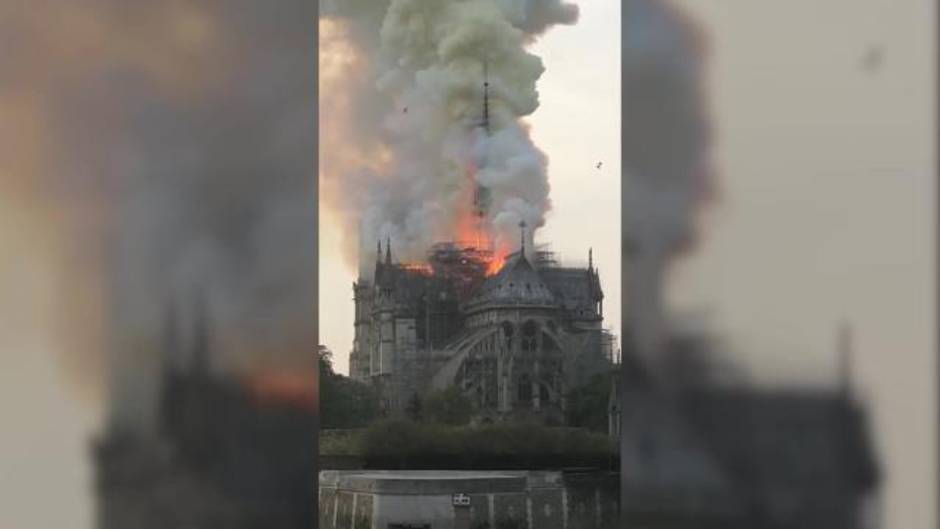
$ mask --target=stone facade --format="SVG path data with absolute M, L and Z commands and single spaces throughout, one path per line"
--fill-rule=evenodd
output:
M 373 278 L 362 278 L 353 285 L 355 304 L 355 336 L 350 361 L 350 376 L 377 386 L 389 415 L 404 414 L 409 402 L 422 397 L 429 390 L 458 386 L 477 406 L 480 421 L 493 421 L 511 418 L 533 418 L 549 424 L 563 424 L 566 392 L 611 367 L 610 335 L 603 328 L 603 295 L 597 271 L 590 262 L 586 268 L 560 267 L 539 251 L 531 259 L 524 251 L 511 255 L 497 273 L 488 275 L 472 250 L 453 248 L 460 261 L 457 265 L 442 264 L 431 258 L 428 267 L 393 263 L 390 248 L 386 247 L 385 259 L 376 261 Z

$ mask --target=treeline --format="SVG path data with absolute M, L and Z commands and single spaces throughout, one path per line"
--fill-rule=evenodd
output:
M 350 456 L 387 456 L 426 457 L 445 456 L 464 457 L 487 456 L 563 455 L 568 456 L 607 456 L 618 452 L 617 442 L 606 435 L 579 428 L 554 428 L 532 423 L 499 423 L 471 426 L 459 426 L 436 423 L 424 423 L 405 420 L 383 420 L 359 430 L 321 431 L 320 450 L 321 455 Z
M 332 361 L 332 353 L 325 346 L 320 346 L 319 353 L 320 379 L 320 423 L 322 429 L 347 429 L 364 428 L 384 419 L 377 392 L 372 387 L 335 372 Z M 446 389 L 431 391 L 423 395 L 413 394 L 405 406 L 405 415 L 412 427 L 416 424 L 447 426 L 466 426 L 472 423 L 478 412 L 474 403 L 457 388 L 452 386 Z M 611 386 L 611 374 L 601 374 L 596 376 L 583 386 L 574 389 L 567 394 L 565 419 L 566 425 L 606 434 L 608 426 L 608 409 Z M 478 430 L 485 430 L 486 426 L 480 426 Z
M 339 429 L 362 428 L 372 423 L 380 417 L 379 398 L 373 388 L 336 372 L 333 367 L 332 352 L 321 344 L 318 351 L 319 372 L 320 424 L 321 429 Z

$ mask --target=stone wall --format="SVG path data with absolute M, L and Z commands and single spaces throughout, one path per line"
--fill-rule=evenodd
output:
M 616 476 L 582 476 L 571 480 L 559 472 L 527 472 L 323 471 L 320 476 L 320 527 L 324 529 L 387 529 L 395 527 L 418 527 L 432 529 L 612 529 L 619 527 L 619 491 Z M 467 494 L 471 500 L 468 522 L 458 522 L 457 508 L 452 505 L 452 496 L 458 493 Z

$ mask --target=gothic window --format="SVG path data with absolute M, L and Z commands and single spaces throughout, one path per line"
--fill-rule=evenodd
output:
M 537 341 L 538 327 L 534 321 L 527 321 L 522 328 L 521 348 L 525 352 L 535 352 L 537 349 Z
M 540 396 L 540 400 L 542 404 L 547 404 L 550 400 L 550 395 L 548 390 L 545 384 L 539 384 Z
M 526 374 L 519 377 L 517 384 L 517 400 L 523 404 L 531 401 L 532 395 L 532 389 L 530 379 Z
M 485 360 L 484 369 L 484 374 L 486 387 L 485 404 L 488 407 L 496 407 L 498 396 L 497 392 L 498 388 L 496 372 L 496 360 L 491 358 Z
M 502 325 L 503 334 L 505 339 L 506 347 L 508 350 L 512 350 L 512 343 L 514 330 L 512 324 L 508 322 L 504 322 Z

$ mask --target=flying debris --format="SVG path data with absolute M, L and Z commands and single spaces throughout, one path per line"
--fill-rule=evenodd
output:
M 861 61 L 861 68 L 866 71 L 873 72 L 879 69 L 883 60 L 883 51 L 880 45 L 872 45 L 866 52 Z
M 404 107 L 403 109 L 403 113 L 407 113 L 408 111 L 408 107 Z
M 596 166 L 597 169 L 601 169 L 602 165 L 602 162 L 598 162 Z

